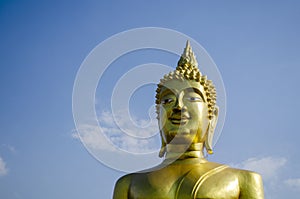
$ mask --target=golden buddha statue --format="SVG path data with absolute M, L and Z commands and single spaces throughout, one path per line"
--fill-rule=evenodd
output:
M 186 47 L 178 63 L 176 70 L 164 76 L 158 85 L 156 97 L 156 105 L 162 142 L 162 146 L 159 154 L 164 160 L 161 164 L 153 168 L 143 171 L 126 175 L 120 178 L 117 182 L 114 191 L 113 199 L 264 199 L 262 180 L 259 174 L 249 171 L 236 169 L 222 164 L 207 161 L 204 156 L 204 148 L 208 154 L 212 154 L 212 140 L 218 117 L 218 108 L 216 104 L 216 91 L 213 83 L 200 73 L 196 59 L 188 41 Z

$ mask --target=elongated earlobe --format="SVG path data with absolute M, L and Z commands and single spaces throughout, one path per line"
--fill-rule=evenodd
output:
M 165 155 L 166 149 L 166 144 L 162 136 L 162 132 L 161 134 L 161 148 L 159 152 L 159 157 L 161 158 Z
M 206 136 L 205 145 L 206 150 L 208 154 L 213 154 L 213 139 L 214 133 L 218 118 L 218 110 L 219 110 L 217 106 L 216 106 L 214 111 L 212 119 L 209 122 L 209 124 Z
M 214 130 L 212 130 L 211 122 L 209 122 L 208 130 L 207 133 L 205 143 L 205 147 L 208 154 L 213 154 L 212 144 L 213 138 Z
M 159 152 L 159 157 L 161 158 L 165 155 L 166 149 L 166 147 L 164 146 L 162 146 Z

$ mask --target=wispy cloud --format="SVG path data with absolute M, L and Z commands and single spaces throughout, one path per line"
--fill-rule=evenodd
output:
M 6 164 L 2 158 L 0 156 L 0 176 L 3 176 L 7 174 L 8 172 L 8 168 L 7 170 Z
M 2 148 L 3 147 L 7 149 L 12 153 L 16 153 L 17 152 L 14 146 L 13 146 L 9 144 L 2 144 Z
M 123 111 L 121 111 L 114 115 L 110 112 L 106 111 L 102 111 L 98 119 L 100 126 L 92 125 L 81 125 L 78 130 L 78 132 L 73 132 L 72 137 L 76 139 L 81 139 L 84 144 L 89 148 L 96 150 L 108 150 L 113 151 L 117 148 L 130 152 L 135 153 L 143 153 L 152 152 L 158 150 L 160 146 L 159 147 L 158 128 L 156 122 L 150 122 L 146 120 L 142 119 L 137 120 L 137 119 L 130 120 Z
M 300 178 L 290 178 L 292 179 L 288 179 L 283 182 L 289 187 L 293 189 L 295 189 L 299 191 L 300 191 Z
M 120 130 L 124 133 L 133 137 L 143 138 L 147 138 L 150 137 L 158 132 L 158 128 L 157 121 L 155 117 L 148 120 L 141 118 L 139 118 L 133 115 L 129 116 L 129 114 L 128 110 L 120 110 L 113 114 L 110 112 L 106 111 L 102 111 L 98 119 L 99 122 L 102 128 L 106 128 L 105 130 L 105 134 L 106 132 L 110 134 L 109 130 L 113 130 L 113 132 L 119 132 Z
M 277 176 L 278 176 L 278 173 L 282 167 L 286 164 L 287 160 L 286 158 L 279 157 L 264 157 L 262 158 L 250 158 L 243 162 L 239 164 L 233 164 L 233 166 L 239 168 L 243 169 L 250 170 L 257 172 L 261 174 L 264 180 L 268 180 Z
M 78 128 L 78 132 L 75 130 L 73 131 L 72 136 L 75 139 L 81 140 L 85 145 L 85 146 L 94 150 L 104 150 L 109 148 L 109 146 L 107 146 L 107 141 L 103 139 L 99 135 L 99 127 L 97 126 L 87 125 L 83 125 L 79 127 Z

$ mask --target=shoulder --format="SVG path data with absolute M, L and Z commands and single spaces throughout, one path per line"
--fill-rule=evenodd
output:
M 227 166 L 227 168 L 225 169 L 217 175 L 215 177 L 222 179 L 223 182 L 226 181 L 231 183 L 236 182 L 234 184 L 239 187 L 239 198 L 242 199 L 254 198 L 259 199 L 263 199 L 264 197 L 263 183 L 262 180 L 261 175 L 255 172 L 247 170 L 238 169 Z
M 195 198 L 232 198 L 247 199 L 251 198 L 262 199 L 263 197 L 262 187 L 260 177 L 259 175 L 253 172 L 249 171 L 232 168 L 227 165 L 224 165 L 210 162 L 206 164 L 209 168 L 206 172 L 201 175 L 199 175 L 195 182 L 193 187 L 194 193 L 197 197 Z
M 129 191 L 130 186 L 133 175 L 134 174 L 128 174 L 119 178 L 116 183 L 114 189 L 113 198 L 116 199 L 120 199 L 122 198 L 127 199 L 127 198 Z
M 239 181 L 241 185 L 245 183 L 249 184 L 250 182 L 253 183 L 260 183 L 262 180 L 261 175 L 255 172 L 247 170 L 232 168 L 231 167 L 227 169 L 229 170 L 238 177 Z
M 131 182 L 130 181 L 132 178 L 134 174 L 127 174 L 123 176 L 122 176 L 117 180 L 116 184 L 122 184 L 127 182 Z
M 226 170 L 230 173 L 238 178 L 240 186 L 241 185 L 248 184 L 246 185 L 253 184 L 261 184 L 262 182 L 262 180 L 261 175 L 255 172 L 247 170 L 232 168 L 233 167 L 228 167 Z
M 240 194 L 241 194 L 240 198 L 252 198 L 263 199 L 264 197 L 263 183 L 261 175 L 255 172 L 246 170 L 231 168 L 230 169 L 238 179 L 241 192 Z

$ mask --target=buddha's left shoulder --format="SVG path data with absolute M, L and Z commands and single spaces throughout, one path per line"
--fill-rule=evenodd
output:
M 239 169 L 231 167 L 228 166 L 227 171 L 229 172 L 233 175 L 237 176 L 241 181 L 241 179 L 252 180 L 250 179 L 257 180 L 261 180 L 261 175 L 253 171 L 241 169 Z
M 264 198 L 263 181 L 261 175 L 253 171 L 246 170 L 233 168 L 228 168 L 228 172 L 229 171 L 235 176 L 238 181 L 239 186 L 241 191 L 241 198 L 253 198 L 262 199 Z
M 263 188 L 261 176 L 255 172 L 251 171 L 233 168 L 227 165 L 221 164 L 215 164 L 215 167 L 200 177 L 196 184 L 197 194 L 198 198 L 221 198 L 227 196 L 224 198 L 252 198 L 263 199 Z
M 244 180 L 248 180 L 261 181 L 261 175 L 253 171 L 246 170 L 230 167 L 230 166 L 225 164 L 221 164 L 210 162 L 209 164 L 215 165 L 213 170 L 216 171 L 211 173 L 217 173 L 220 175 L 233 177 L 239 180 L 240 181 Z

